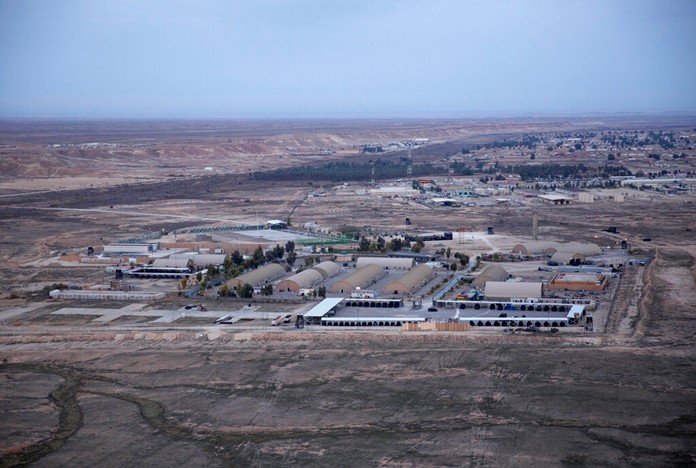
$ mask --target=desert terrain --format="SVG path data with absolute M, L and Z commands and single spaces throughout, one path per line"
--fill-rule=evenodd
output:
M 588 138 L 585 148 L 570 152 L 579 143 L 538 144 L 533 161 L 558 164 L 570 161 L 602 167 L 608 156 L 591 146 L 588 134 L 660 131 L 691 135 L 696 125 L 690 118 L 596 117 L 575 120 L 479 121 L 78 122 L 54 123 L 3 122 L 0 126 L 0 370 L 0 466 L 129 466 L 138 465 L 275 466 L 282 465 L 323 466 L 688 466 L 696 463 L 696 250 L 696 196 L 692 190 L 677 193 L 628 187 L 621 202 L 600 197 L 593 203 L 552 205 L 518 195 L 524 187 L 483 200 L 518 197 L 521 202 L 447 206 L 397 197 L 371 195 L 371 181 L 258 179 L 252 174 L 264 170 L 310 166 L 345 160 L 370 163 L 375 157 L 360 148 L 426 138 L 428 144 L 382 152 L 380 158 L 446 165 L 472 147 L 481 170 L 513 162 L 531 161 L 528 147 L 480 147 L 530 134 L 549 139 Z M 292 219 L 295 224 L 314 222 L 332 232 L 355 230 L 389 238 L 407 230 L 422 233 L 493 228 L 502 236 L 490 244 L 447 241 L 426 242 L 425 252 L 448 248 L 475 257 L 532 237 L 532 214 L 538 214 L 540 239 L 593 242 L 604 247 L 628 239 L 633 255 L 650 259 L 645 266 L 629 265 L 612 285 L 612 298 L 594 332 L 511 335 L 498 331 L 436 332 L 277 327 L 256 320 L 222 327 L 192 313 L 172 323 L 154 324 L 136 312 L 155 308 L 180 309 L 190 301 L 171 293 L 161 304 L 46 299 L 45 288 L 57 283 L 82 285 L 109 281 L 103 265 L 60 262 L 59 256 L 162 230 Z M 665 168 L 639 149 L 606 150 L 634 172 L 663 170 L 685 179 L 694 171 L 694 153 L 683 143 L 685 158 L 677 157 Z M 115 322 L 98 322 L 93 315 L 57 315 L 53 312 L 66 308 L 130 308 Z M 308 304 L 290 300 L 279 305 L 252 301 L 259 313 L 303 313 Z M 210 310 L 243 309 L 245 302 L 202 299 Z M 458 179 L 443 175 L 438 187 L 448 192 Z M 605 232 L 606 226 L 620 226 L 620 233 Z M 388 188 L 396 181 L 383 179 L 376 182 Z

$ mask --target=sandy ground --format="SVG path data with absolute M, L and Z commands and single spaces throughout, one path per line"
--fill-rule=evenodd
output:
M 532 465 L 639 466 L 687 466 L 696 464 L 696 321 L 696 239 L 685 228 L 694 224 L 693 198 L 662 197 L 559 207 L 543 205 L 444 208 L 350 194 L 308 197 L 318 186 L 304 183 L 256 184 L 238 175 L 184 180 L 177 175 L 186 161 L 201 164 L 209 153 L 194 137 L 186 148 L 151 148 L 143 153 L 143 167 L 166 154 L 173 161 L 168 182 L 0 197 L 0 292 L 5 298 L 15 291 L 30 297 L 0 301 L 0 467 L 31 463 L 38 466 L 199 466 L 528 466 Z M 479 232 L 492 225 L 498 235 L 428 244 L 427 251 L 448 247 L 471 255 L 508 250 L 517 242 L 531 238 L 531 214 L 539 213 L 540 239 L 596 242 L 603 246 L 627 238 L 634 253 L 653 259 L 644 267 L 632 267 L 613 288 L 614 302 L 603 309 L 602 325 L 595 333 L 513 336 L 498 332 L 450 333 L 275 329 L 244 321 L 224 329 L 192 320 L 150 325 L 133 311 L 110 322 L 94 322 L 98 315 L 60 315 L 51 313 L 66 307 L 121 309 L 126 303 L 45 302 L 31 296 L 38 286 L 58 282 L 82 284 L 109 280 L 103 266 L 63 266 L 55 262 L 36 262 L 66 252 L 83 252 L 85 247 L 166 228 L 254 221 L 259 213 L 266 219 L 291 217 L 298 225 L 312 220 L 331 230 L 354 226 L 378 233 L 455 231 L 459 226 Z M 258 144 L 257 154 L 243 164 L 262 164 L 268 147 L 289 147 L 291 130 L 275 128 L 271 135 L 245 136 L 244 149 L 230 146 L 220 154 L 225 157 Z M 46 174 L 66 162 L 74 170 L 95 154 L 74 148 L 50 154 L 50 164 L 20 165 L 16 178 L 27 177 L 39 168 Z M 115 174 L 139 169 L 130 153 L 105 155 Z M 376 135 L 357 137 L 351 129 L 336 145 Z M 460 130 L 440 129 L 437 134 L 447 139 Z M 617 236 L 600 230 L 615 224 L 621 228 Z M 83 177 L 69 172 L 51 172 L 51 177 Z M 530 273 L 538 264 L 509 266 Z M 321 145 L 308 137 L 294 146 Z M 176 310 L 184 304 L 167 304 L 161 310 Z M 47 133 L 44 145 L 58 143 Z

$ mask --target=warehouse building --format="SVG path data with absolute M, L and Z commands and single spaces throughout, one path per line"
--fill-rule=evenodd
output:
M 543 290 L 543 286 L 541 282 L 522 282 L 510 281 L 506 282 L 488 281 L 485 286 L 485 298 L 488 300 L 494 299 L 507 300 L 522 298 L 527 299 L 537 299 L 542 297 Z
M 508 272 L 505 269 L 498 265 L 489 265 L 483 269 L 481 273 L 476 277 L 472 283 L 473 286 L 479 289 L 482 289 L 488 281 L 492 281 L 503 282 L 507 280 L 510 276 Z
M 411 258 L 378 257 L 359 257 L 356 263 L 356 267 L 360 269 L 365 266 L 370 265 L 376 265 L 388 270 L 409 270 L 415 265 L 415 259 Z
M 226 282 L 227 286 L 232 289 L 244 284 L 249 284 L 254 287 L 262 286 L 271 282 L 285 275 L 285 269 L 281 266 L 279 264 L 271 263 L 231 279 Z
M 335 283 L 330 287 L 329 292 L 342 294 L 349 293 L 357 288 L 365 288 L 371 285 L 383 277 L 387 274 L 383 267 L 375 264 L 369 264 L 364 266 L 353 273 Z
M 418 265 L 410 270 L 406 273 L 396 280 L 389 283 L 384 287 L 384 294 L 403 295 L 407 295 L 412 293 L 431 281 L 436 275 L 432 268 L 426 265 Z

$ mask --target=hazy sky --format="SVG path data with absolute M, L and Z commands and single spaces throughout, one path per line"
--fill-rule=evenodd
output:
M 242 0 L 0 0 L 0 117 L 289 117 L 496 116 L 546 113 L 696 111 L 696 0 Z

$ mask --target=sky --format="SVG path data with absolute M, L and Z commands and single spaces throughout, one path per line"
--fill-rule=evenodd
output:
M 538 115 L 567 115 L 598 112 L 696 112 L 696 0 L 136 0 L 0 0 L 0 118 L 215 118 L 492 117 Z

